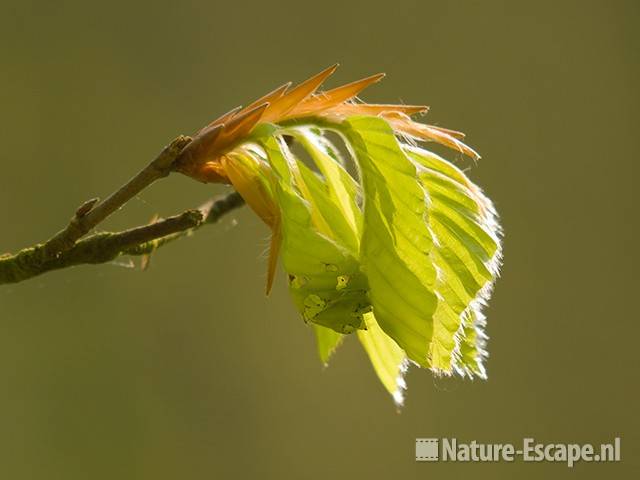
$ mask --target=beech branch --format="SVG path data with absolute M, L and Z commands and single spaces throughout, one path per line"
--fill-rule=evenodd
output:
M 82 264 L 99 264 L 112 261 L 122 255 L 148 255 L 165 244 L 192 233 L 203 225 L 215 223 L 227 213 L 245 204 L 238 192 L 208 202 L 197 209 L 188 210 L 171 217 L 155 221 L 150 224 L 118 232 L 98 232 L 83 238 L 105 219 L 154 182 L 170 174 L 180 153 L 191 141 L 190 137 L 179 136 L 142 170 L 116 191 L 101 202 L 97 198 L 86 201 L 78 208 L 66 227 L 44 243 L 23 249 L 15 254 L 0 255 L 0 284 L 21 282 L 47 272 Z
M 179 136 L 174 140 L 151 162 L 147 166 L 111 195 L 100 203 L 97 198 L 89 200 L 80 206 L 65 229 L 59 232 L 45 243 L 48 254 L 53 256 L 60 252 L 64 251 L 73 247 L 76 241 L 88 233 L 101 222 L 158 179 L 168 176 L 172 169 L 175 160 L 186 145 L 190 143 L 191 137 Z

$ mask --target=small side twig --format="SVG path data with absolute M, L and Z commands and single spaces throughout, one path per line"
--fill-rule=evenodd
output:
M 244 201 L 238 192 L 233 192 L 223 197 L 210 200 L 199 207 L 198 210 L 203 215 L 203 220 L 199 224 L 184 230 L 164 236 L 158 237 L 146 242 L 142 242 L 123 251 L 123 254 L 132 255 L 148 255 L 154 252 L 158 248 L 164 245 L 180 238 L 191 234 L 203 226 L 209 224 L 213 224 L 220 220 L 225 214 L 232 210 L 244 205 Z
M 52 255 L 48 250 L 48 242 L 24 249 L 13 255 L 0 256 L 0 284 L 15 283 L 55 270 L 82 264 L 97 264 L 109 262 L 121 255 L 146 255 L 163 245 L 194 231 L 204 225 L 215 223 L 227 213 L 243 205 L 243 200 L 236 191 L 222 198 L 211 201 L 197 209 L 186 211 L 178 215 L 157 221 L 149 225 L 134 228 L 120 232 L 103 232 L 94 234 L 74 243 L 72 247 Z

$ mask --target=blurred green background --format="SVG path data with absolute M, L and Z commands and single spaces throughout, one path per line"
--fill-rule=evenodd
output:
M 629 478 L 638 476 L 638 296 L 637 209 L 640 10 L 638 2 L 444 2 L 399 0 L 391 2 L 2 2 L 0 9 L 1 100 L 0 251 L 13 251 L 48 237 L 60 228 L 83 199 L 108 193 L 141 167 L 178 133 L 191 133 L 213 117 L 290 79 L 301 80 L 338 60 L 343 65 L 329 86 L 385 70 L 389 77 L 363 96 L 369 101 L 430 104 L 430 122 L 467 132 L 470 144 L 484 155 L 477 167 L 458 159 L 496 203 L 505 227 L 505 265 L 488 312 L 489 381 L 434 379 L 429 372 L 411 369 L 406 407 L 398 414 L 354 338 L 348 340 L 325 371 L 317 360 L 312 333 L 296 315 L 281 275 L 271 298 L 263 297 L 268 230 L 247 210 L 236 211 L 220 224 L 160 250 L 147 273 L 117 265 L 75 268 L 0 289 L 0 479 L 40 479 L 361 478 L 449 478 L 465 474 L 480 478 L 559 478 L 573 472 L 583 478 Z M 440 464 L 414 462 L 415 437 L 446 437 L 487 442 L 519 442 L 527 435 L 544 442 L 607 442 L 621 435 L 623 461 L 619 464 L 579 464 L 571 471 L 561 464 Z M 198 204 L 225 188 L 201 185 L 177 174 L 147 190 L 104 225 L 114 229 L 146 222 L 155 214 L 169 215 Z

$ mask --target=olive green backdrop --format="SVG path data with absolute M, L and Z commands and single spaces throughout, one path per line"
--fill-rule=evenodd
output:
M 640 9 L 637 2 L 395 2 L 3 2 L 0 8 L 0 251 L 12 251 L 45 238 L 61 227 L 82 200 L 111 192 L 179 133 L 190 133 L 215 116 L 290 79 L 299 81 L 338 60 L 343 65 L 329 85 L 385 70 L 389 77 L 365 95 L 366 100 L 430 104 L 429 121 L 467 132 L 469 141 L 484 157 L 469 173 L 497 203 L 506 231 L 504 269 L 488 311 L 489 381 L 435 380 L 428 371 L 410 370 L 407 405 L 399 415 L 353 337 L 339 350 L 328 370 L 320 367 L 311 332 L 296 315 L 281 275 L 270 299 L 263 296 L 268 230 L 246 209 L 157 253 L 147 273 L 113 264 L 55 272 L 19 285 L 0 286 L 0 477 L 8 479 L 403 478 L 541 478 L 560 478 L 572 473 L 584 478 L 630 478 L 638 475 L 638 295 L 637 212 Z M 433 464 L 414 461 L 414 438 L 436 436 L 490 442 L 519 442 L 526 435 L 545 442 L 606 442 L 622 436 L 623 462 L 619 464 L 580 464 L 571 471 L 561 464 Z M 225 188 L 202 185 L 177 175 L 152 187 L 106 223 L 109 228 L 127 227 L 198 204 Z

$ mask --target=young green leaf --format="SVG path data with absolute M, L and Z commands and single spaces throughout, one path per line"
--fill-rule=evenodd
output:
M 438 373 L 486 377 L 484 365 L 486 336 L 481 308 L 488 301 L 501 261 L 500 229 L 493 204 L 467 176 L 450 162 L 419 146 L 418 142 L 435 141 L 477 159 L 478 154 L 462 142 L 462 133 L 416 122 L 409 116 L 427 110 L 423 106 L 361 104 L 352 99 L 364 88 L 382 79 L 380 74 L 325 92 L 318 92 L 319 85 L 336 69 L 332 66 L 294 88 L 280 87 L 243 109 L 231 111 L 197 133 L 192 148 L 177 162 L 177 170 L 201 181 L 225 181 L 232 184 L 272 231 L 268 288 L 272 280 L 279 251 L 289 282 L 289 290 L 302 319 L 313 326 L 321 359 L 325 364 L 346 335 L 355 331 L 384 387 L 401 403 L 404 386 L 403 374 L 409 361 Z M 306 163 L 288 147 L 294 140 L 312 162 Z M 333 143 L 334 134 L 342 136 L 348 158 Z M 346 168 L 349 159 L 357 168 L 355 179 Z

